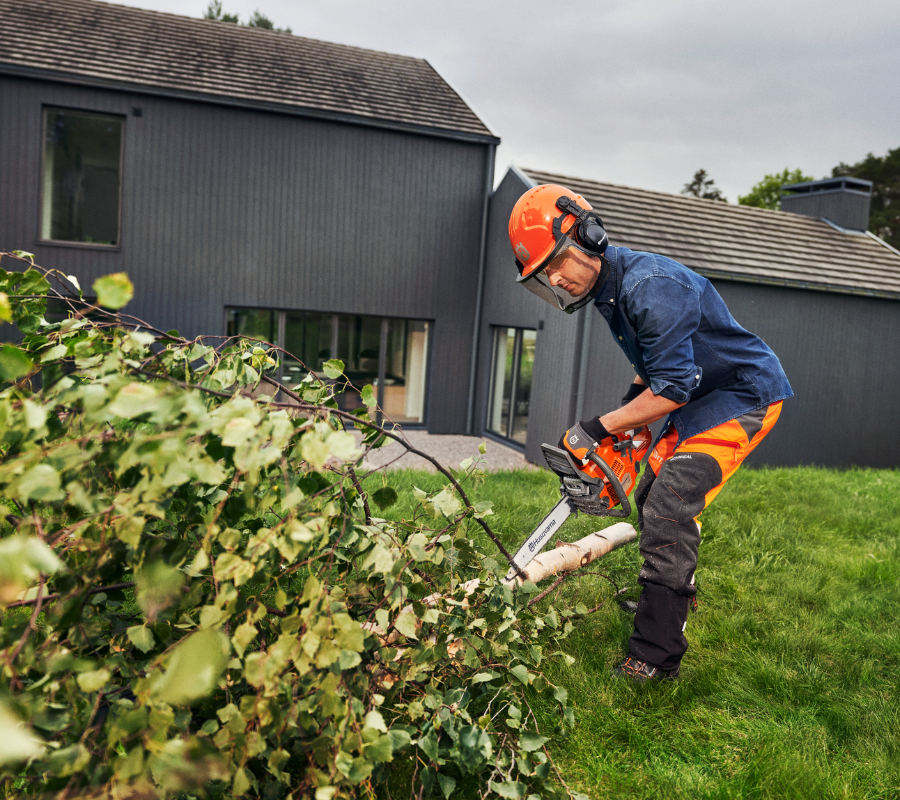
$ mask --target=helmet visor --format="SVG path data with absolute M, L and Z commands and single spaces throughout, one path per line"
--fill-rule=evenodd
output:
M 572 313 L 586 304 L 593 298 L 595 285 L 580 295 L 570 294 L 558 286 L 552 286 L 543 271 L 524 278 L 520 276 L 515 279 L 528 290 L 553 306 L 568 313 Z
M 560 287 L 552 285 L 546 273 L 546 267 L 558 256 L 569 247 L 577 249 L 591 256 L 597 256 L 567 237 L 562 236 L 547 259 L 542 263 L 539 269 L 525 276 L 522 275 L 523 269 L 521 264 L 517 262 L 520 274 L 515 280 L 533 293 L 556 308 L 571 313 L 590 302 L 599 288 L 599 272 L 597 278 L 587 290 L 578 295 L 571 294 Z

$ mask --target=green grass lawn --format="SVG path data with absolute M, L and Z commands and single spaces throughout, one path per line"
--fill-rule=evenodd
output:
M 636 686 L 613 681 L 608 671 L 623 655 L 633 619 L 613 601 L 583 621 L 567 642 L 576 662 L 570 667 L 550 661 L 547 675 L 567 688 L 576 710 L 576 726 L 565 738 L 553 737 L 551 753 L 570 787 L 594 798 L 900 798 L 900 471 L 798 469 L 740 470 L 704 515 L 698 573 L 699 609 L 690 616 L 686 630 L 690 644 L 679 681 L 664 685 Z M 507 472 L 488 475 L 476 495 L 494 501 L 495 515 L 487 519 L 512 551 L 558 498 L 557 479 L 548 472 Z M 543 604 L 594 606 L 613 593 L 605 579 L 589 575 L 569 582 Z M 632 589 L 624 597 L 637 598 L 638 545 L 630 544 L 592 566 Z M 401 495 L 390 516 L 401 517 L 413 507 L 412 486 L 436 490 L 444 479 L 423 472 L 395 471 L 386 479 Z M 612 522 L 582 516 L 565 524 L 560 537 L 572 541 Z M 544 709 L 541 730 L 551 732 L 557 721 Z

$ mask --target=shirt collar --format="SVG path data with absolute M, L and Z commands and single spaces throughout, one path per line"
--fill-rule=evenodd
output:
M 594 302 L 595 306 L 614 306 L 617 298 L 620 282 L 620 269 L 618 261 L 618 248 L 608 246 L 604 254 L 610 265 L 609 273 L 606 280 L 597 293 Z

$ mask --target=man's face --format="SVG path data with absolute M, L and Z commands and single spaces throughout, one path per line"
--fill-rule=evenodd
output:
M 583 295 L 592 288 L 600 272 L 601 262 L 599 258 L 591 256 L 573 247 L 569 247 L 550 262 L 544 271 L 549 283 L 554 287 L 558 286 L 569 294 L 575 297 Z

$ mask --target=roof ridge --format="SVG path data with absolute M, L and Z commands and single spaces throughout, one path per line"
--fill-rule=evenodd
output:
M 80 5 L 101 6 L 114 10 L 112 13 L 142 14 L 164 18 L 184 24 L 197 25 L 213 25 L 232 26 L 227 32 L 232 36 L 234 31 L 241 31 L 241 35 L 251 35 L 268 34 L 284 37 L 297 42 L 306 42 L 351 50 L 361 53 L 372 53 L 419 62 L 425 61 L 424 58 L 341 43 L 273 30 L 241 24 L 190 16 L 169 11 L 162 11 L 135 6 L 128 6 L 103 0 L 41 0 L 42 4 L 47 5 L 57 4 L 75 7 Z

